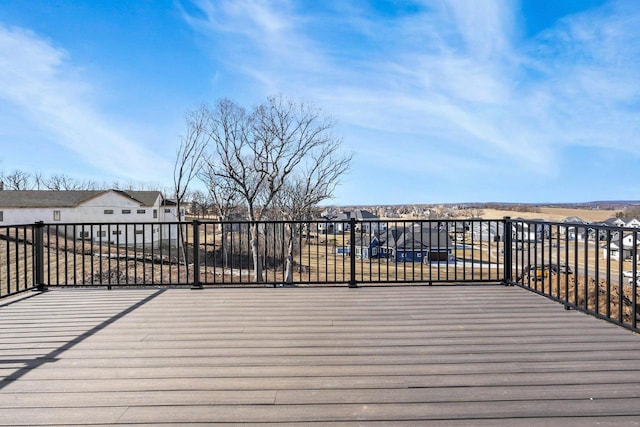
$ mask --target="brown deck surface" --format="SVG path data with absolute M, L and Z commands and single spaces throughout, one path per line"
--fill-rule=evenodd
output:
M 172 290 L 55 290 L 0 307 L 0 425 L 51 425 L 130 424 L 171 425 L 228 423 L 378 425 L 640 425 L 640 336 L 575 311 L 564 311 L 562 306 L 522 289 L 490 285 L 364 288 L 313 288 Z

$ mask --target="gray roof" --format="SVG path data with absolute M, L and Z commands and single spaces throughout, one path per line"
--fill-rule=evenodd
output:
M 384 246 L 391 247 L 398 249 L 404 249 L 419 250 L 427 248 L 450 248 L 452 245 L 449 235 L 444 231 L 426 226 L 415 225 L 413 226 L 392 228 L 386 232 L 381 233 L 380 237 L 382 241 L 386 240 Z
M 144 206 L 153 206 L 159 196 L 162 198 L 161 192 L 157 191 L 117 191 L 136 200 L 140 202 Z
M 136 201 L 143 206 L 152 206 L 161 194 L 159 191 L 132 191 L 110 190 L 74 190 L 62 191 L 40 190 L 4 190 L 0 192 L 0 207 L 9 208 L 35 208 L 58 207 L 75 207 L 89 200 L 111 191 L 119 193 Z
M 571 217 L 567 217 L 561 221 L 564 223 L 571 223 L 585 224 L 589 223 L 587 222 L 581 218 L 576 216 L 569 216 Z
M 351 213 L 351 216 L 356 218 L 358 220 L 377 220 L 380 218 L 367 210 L 356 210 Z

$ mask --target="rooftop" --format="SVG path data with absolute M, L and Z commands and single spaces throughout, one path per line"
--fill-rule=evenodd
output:
M 152 206 L 161 194 L 159 191 L 135 191 L 113 190 L 67 190 L 63 191 L 45 190 L 2 190 L 0 193 L 0 207 L 13 208 L 31 208 L 54 207 L 75 207 L 87 201 L 107 193 L 111 191 L 132 199 L 144 206 Z
M 490 285 L 337 288 L 131 289 L 68 289 L 26 294 L 18 301 L 4 301 L 0 307 L 0 414 L 0 425 L 172 424 L 176 425 L 224 423 L 321 423 L 399 425 L 542 425 L 582 426 L 590 424 L 627 425 L 640 423 L 640 337 L 622 328 L 575 311 L 565 311 L 561 305 L 521 288 Z

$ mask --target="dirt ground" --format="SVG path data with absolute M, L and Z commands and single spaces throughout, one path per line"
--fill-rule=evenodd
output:
M 492 209 L 483 209 L 484 213 L 482 217 L 486 219 L 499 219 L 509 215 L 512 218 L 520 217 L 526 219 L 541 219 L 549 221 L 561 221 L 566 218 L 572 216 L 578 217 L 590 222 L 597 221 L 602 221 L 614 217 L 618 211 L 614 210 L 596 210 L 584 209 L 560 208 L 540 207 L 538 212 L 526 212 L 508 211 Z

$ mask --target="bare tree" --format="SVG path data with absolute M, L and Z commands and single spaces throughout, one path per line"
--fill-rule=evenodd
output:
M 187 113 L 186 118 L 186 133 L 181 139 L 179 147 L 177 151 L 173 174 L 174 182 L 173 190 L 177 210 L 176 214 L 178 222 L 183 221 L 182 212 L 182 207 L 188 191 L 190 183 L 197 175 L 200 169 L 202 157 L 207 146 L 209 138 L 207 133 L 209 116 L 208 111 L 204 105 Z M 185 242 L 183 227 L 179 224 L 178 231 L 183 260 L 187 266 Z
M 216 176 L 215 167 L 211 159 L 207 158 L 204 163 L 200 175 L 200 179 L 204 182 L 207 187 L 212 204 L 218 218 L 221 223 L 221 253 L 224 267 L 228 267 L 228 247 L 227 243 L 230 230 L 229 224 L 226 222 L 229 218 L 230 213 L 236 208 L 239 201 L 239 194 L 236 190 L 232 182 L 225 178 L 220 176 Z
M 74 178 L 68 176 L 64 174 L 56 174 L 51 176 L 43 181 L 45 187 L 50 190 L 58 191 L 79 190 L 84 189 L 82 183 Z
M 625 218 L 623 217 L 632 218 L 640 218 L 640 206 L 636 205 L 632 205 L 624 208 L 623 212 L 618 212 L 622 215 L 618 216 L 618 213 L 616 213 L 616 217 L 618 217 Z
M 33 185 L 36 190 L 41 190 L 45 185 L 45 179 L 40 171 L 37 171 L 33 173 Z
M 179 147 L 177 151 L 173 174 L 174 182 L 173 190 L 175 199 L 177 204 L 177 217 L 178 221 L 182 221 L 181 206 L 184 201 L 190 184 L 194 178 L 198 175 L 201 165 L 201 160 L 207 146 L 209 138 L 207 133 L 209 116 L 208 111 L 204 105 L 187 113 L 186 120 L 186 133 L 181 139 Z
M 206 158 L 203 163 L 201 172 L 199 176 L 202 182 L 206 185 L 213 208 L 219 220 L 222 221 L 226 220 L 231 212 L 236 208 L 239 201 L 239 195 L 233 183 L 223 177 L 217 176 L 215 171 L 215 167 L 210 158 Z
M 195 216 L 200 218 L 204 218 L 207 212 L 208 205 L 207 201 L 207 197 L 202 191 L 196 190 L 191 193 L 191 207 L 192 211 Z
M 472 219 L 482 218 L 483 214 L 484 216 L 484 211 L 482 208 L 478 207 L 471 207 L 468 211 L 469 218 Z
M 4 173 L 0 176 L 0 180 L 4 183 L 4 190 L 28 190 L 32 188 L 31 175 L 29 172 L 23 171 L 18 169 L 14 169 L 14 170 L 8 173 Z
M 293 221 L 312 219 L 313 213 L 318 204 L 331 198 L 341 176 L 347 172 L 352 158 L 351 154 L 340 154 L 341 143 L 337 140 L 333 140 L 319 146 L 310 154 L 302 173 L 297 174 L 283 186 L 283 190 L 277 194 L 274 204 L 288 222 L 285 226 L 287 233 L 285 267 L 285 282 L 289 283 L 293 282 L 293 267 L 295 254 L 298 249 L 296 245 L 298 236 L 302 229 L 302 223 Z
M 247 209 L 248 220 L 252 222 L 250 229 L 250 244 L 253 257 L 254 276 L 255 282 L 262 282 L 262 262 L 258 246 L 259 242 L 259 230 L 256 222 L 264 218 L 277 195 L 282 191 L 286 184 L 312 152 L 334 141 L 330 133 L 334 122 L 320 115 L 319 109 L 300 103 L 295 103 L 282 97 L 271 97 L 263 104 L 258 106 L 248 115 L 244 109 L 227 99 L 220 100 L 212 112 L 211 128 L 210 133 L 214 149 L 211 159 L 214 176 L 232 184 Z

